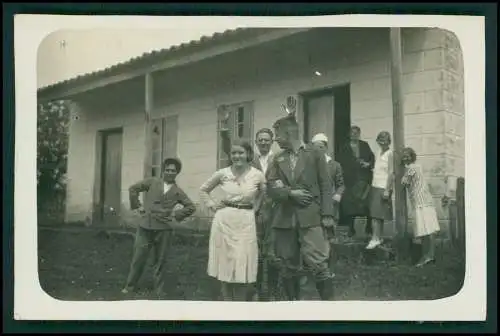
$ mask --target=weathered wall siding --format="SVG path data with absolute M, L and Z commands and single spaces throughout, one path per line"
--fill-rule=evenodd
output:
M 144 136 L 143 115 L 141 109 L 136 107 L 112 106 L 103 101 L 101 104 L 94 102 L 93 106 L 73 103 L 74 109 L 78 111 L 79 119 L 72 121 L 70 131 L 70 155 L 68 161 L 68 192 L 66 216 L 66 221 L 80 221 L 92 218 L 95 169 L 97 132 L 112 128 L 123 127 L 122 170 L 122 211 L 128 212 L 128 187 L 133 183 L 141 179 L 143 174 Z M 94 107 L 100 105 L 105 106 L 101 108 Z
M 256 58 L 251 54 L 210 61 L 169 74 L 175 81 L 156 76 L 154 118 L 178 113 L 179 127 L 178 152 L 185 165 L 178 181 L 192 199 L 198 202 L 198 188 L 216 169 L 216 122 L 218 105 L 254 101 L 254 130 L 264 127 L 269 127 L 276 118 L 282 115 L 280 106 L 287 96 L 320 88 L 351 83 L 351 123 L 361 126 L 363 138 L 376 150 L 375 137 L 380 130 L 392 131 L 392 109 L 388 34 L 379 32 L 363 35 L 356 41 L 340 50 L 334 46 L 322 45 L 320 52 L 314 53 L 314 49 L 298 45 L 295 50 L 287 50 L 286 54 L 277 49 L 274 56 Z M 412 29 L 403 31 L 404 57 L 403 55 L 406 142 L 416 150 L 432 191 L 436 198 L 437 209 L 442 219 L 446 218 L 439 202 L 445 191 L 445 176 L 455 170 L 454 165 L 464 158 L 459 153 L 463 145 L 463 119 L 455 109 L 458 93 L 450 89 L 445 43 L 446 33 L 438 29 Z M 142 176 L 144 132 L 142 124 L 142 108 L 96 116 L 91 123 L 85 124 L 86 132 L 73 125 L 71 142 L 79 154 L 93 159 L 95 132 L 114 124 L 128 124 L 124 129 L 124 172 L 122 176 L 123 202 L 128 205 L 128 195 L 126 190 L 131 183 Z M 90 204 L 92 192 L 87 192 L 84 186 L 93 186 L 93 172 L 85 165 L 84 181 L 74 182 L 69 189 L 79 197 L 73 199 L 67 211 Z M 83 167 L 72 159 L 70 165 L 71 175 L 78 176 Z M 223 76 L 216 72 L 221 65 L 226 69 Z M 323 76 L 313 76 L 315 70 L 320 70 Z
M 446 111 L 445 132 L 447 140 L 447 149 L 446 151 L 449 164 L 448 167 L 449 171 L 448 174 L 455 177 L 465 176 L 465 121 L 464 98 L 464 80 L 463 57 L 462 52 L 458 38 L 452 33 L 446 30 L 445 35 L 445 45 L 444 60 L 446 72 L 445 77 L 444 103 Z
M 92 217 L 92 199 L 95 156 L 94 150 L 95 146 L 95 137 L 87 131 L 88 115 L 82 106 L 73 101 L 70 106 L 72 116 L 70 120 L 69 132 L 68 161 L 67 195 L 65 220 L 70 222 L 84 220 Z M 83 163 L 82 158 L 88 158 Z

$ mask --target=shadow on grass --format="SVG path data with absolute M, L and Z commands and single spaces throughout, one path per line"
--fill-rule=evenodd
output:
M 39 277 L 42 288 L 51 296 L 60 300 L 79 301 L 111 301 L 129 299 L 156 299 L 150 292 L 152 287 L 151 268 L 147 267 L 140 283 L 140 288 L 138 294 L 125 296 L 120 293 L 127 275 L 132 254 L 133 237 L 129 235 L 111 234 L 103 232 L 64 232 L 39 230 Z M 435 264 L 421 269 L 389 262 L 370 266 L 360 263 L 356 250 L 345 247 L 339 250 L 335 270 L 335 292 L 338 300 L 431 300 L 452 296 L 460 290 L 463 284 L 465 265 L 450 246 L 443 244 L 437 251 L 438 260 Z M 175 234 L 167 258 L 168 276 L 165 297 L 159 298 L 166 300 L 218 300 L 219 290 L 218 283 L 206 275 L 208 252 L 208 235 L 188 236 L 180 233 Z M 319 299 L 311 282 L 304 289 L 303 296 L 305 300 Z

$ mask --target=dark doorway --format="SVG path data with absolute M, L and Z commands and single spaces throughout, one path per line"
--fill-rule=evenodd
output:
M 304 120 L 304 141 L 309 143 L 313 135 L 321 132 L 324 133 L 329 137 L 329 151 L 334 157 L 348 137 L 351 123 L 350 110 L 350 84 L 340 86 L 311 92 L 303 94 Z
M 101 211 L 100 216 L 100 220 L 102 224 L 111 226 L 118 225 L 121 205 L 121 182 L 122 160 L 122 129 L 107 130 L 102 132 L 102 145 L 100 189 L 100 205 Z

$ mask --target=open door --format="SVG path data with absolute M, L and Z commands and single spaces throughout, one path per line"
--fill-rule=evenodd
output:
M 122 160 L 122 129 L 105 131 L 102 137 L 102 160 L 101 183 L 101 223 L 107 226 L 114 226 L 119 224 L 119 219 L 121 204 L 121 182 Z
M 335 100 L 333 90 L 321 93 L 308 95 L 304 96 L 304 101 L 303 105 L 304 109 L 304 132 L 305 142 L 310 142 L 313 136 L 318 133 L 323 133 L 329 138 L 328 148 L 328 152 L 334 154 L 335 144 L 335 136 L 334 131 L 335 127 L 334 123 L 335 117 Z

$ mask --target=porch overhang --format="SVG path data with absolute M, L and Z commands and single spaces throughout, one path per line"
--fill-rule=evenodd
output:
M 233 39 L 226 43 L 222 43 L 214 45 L 210 45 L 204 48 L 195 48 L 195 50 L 185 52 L 180 55 L 165 55 L 161 60 L 151 61 L 141 58 L 128 62 L 125 64 L 112 67 L 99 73 L 87 75 L 39 89 L 37 93 L 38 102 L 41 103 L 54 100 L 65 99 L 70 99 L 74 96 L 113 84 L 115 84 L 156 72 L 187 65 L 208 59 L 228 53 L 252 47 L 309 31 L 315 28 L 256 28 L 255 32 L 244 38 L 238 39 Z

